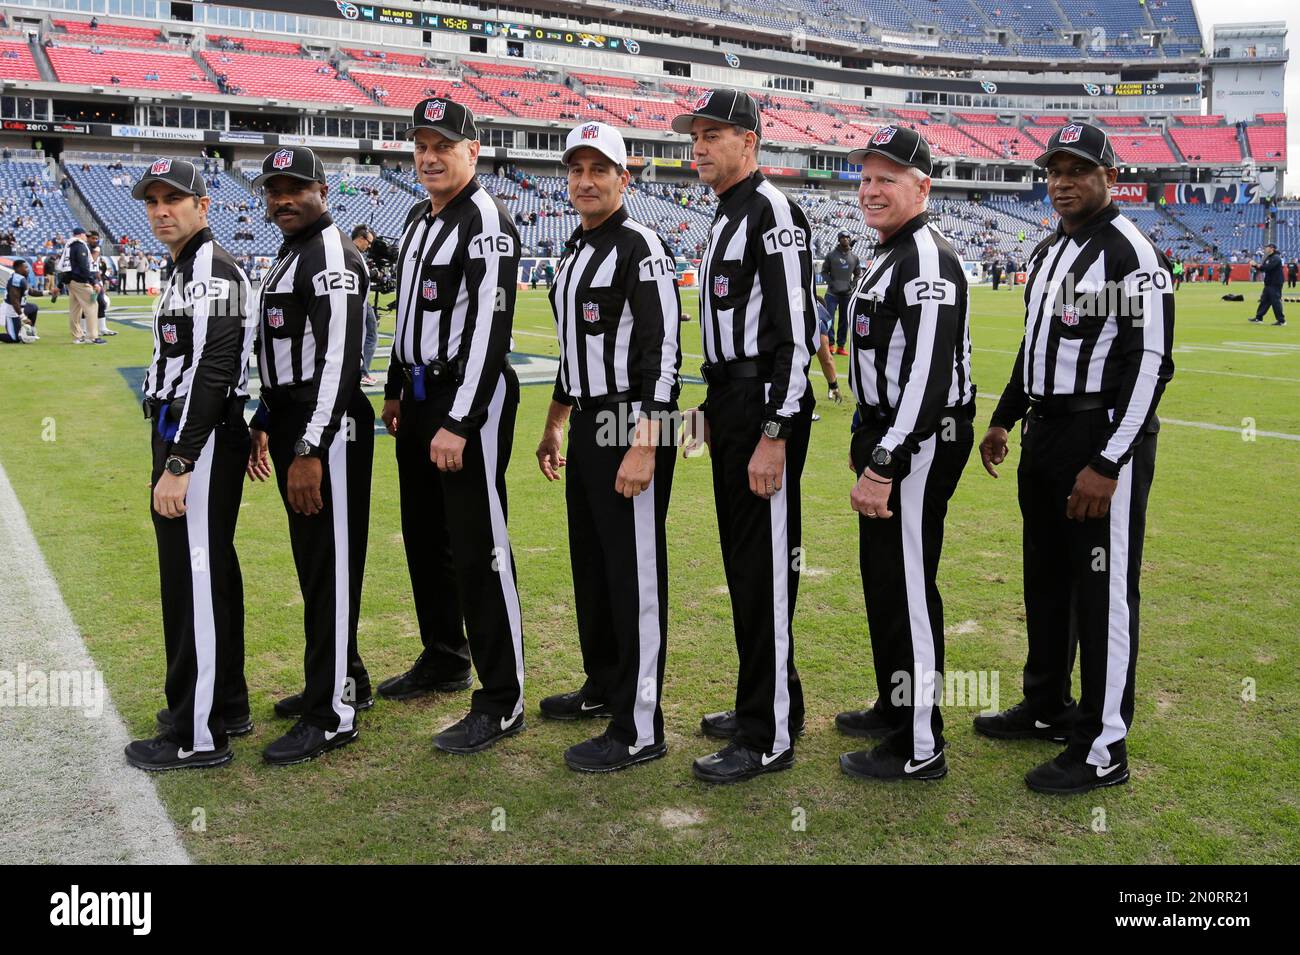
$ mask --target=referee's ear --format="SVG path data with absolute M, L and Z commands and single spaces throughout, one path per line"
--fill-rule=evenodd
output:
M 199 211 L 200 219 L 200 224 L 203 228 L 208 226 L 208 217 L 211 201 L 209 196 L 203 196 L 195 197 L 196 201 L 196 205 Z

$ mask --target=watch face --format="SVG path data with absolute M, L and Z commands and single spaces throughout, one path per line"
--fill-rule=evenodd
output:
M 871 459 L 874 464 L 882 465 L 888 465 L 891 460 L 891 455 L 886 449 L 878 447 L 872 451 Z
M 294 451 L 297 456 L 307 456 L 310 452 L 310 447 L 304 439 L 299 439 L 295 445 Z

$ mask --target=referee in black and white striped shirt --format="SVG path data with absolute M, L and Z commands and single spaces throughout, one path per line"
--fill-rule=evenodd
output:
M 703 93 L 690 112 L 674 118 L 673 130 L 691 135 L 698 175 L 718 196 L 718 207 L 700 270 L 700 318 L 708 388 L 702 436 L 709 442 L 722 557 L 730 595 L 739 662 L 736 710 L 704 716 L 701 729 L 708 735 L 732 740 L 724 749 L 694 761 L 693 773 L 706 782 L 726 783 L 789 768 L 794 762 L 793 742 L 805 723 L 802 689 L 794 663 L 793 622 L 802 556 L 800 525 L 800 479 L 806 457 L 814 399 L 807 374 L 817 335 L 810 229 L 802 210 L 764 177 L 757 167 L 761 125 L 758 104 L 745 92 L 719 89 Z
M 1170 265 L 1165 256 L 1117 208 L 1109 194 L 1117 175 L 1115 154 L 1104 129 L 1074 122 L 1054 133 L 1036 164 L 1047 169 L 1047 191 L 1060 218 L 1059 230 L 1039 244 L 1030 257 L 1025 332 L 1011 375 L 979 450 L 990 475 L 1006 456 L 1009 429 L 1023 419 L 1018 495 L 1024 522 L 1024 581 L 1028 645 L 1023 702 L 1002 713 L 975 719 L 975 730 L 995 738 L 1042 738 L 1068 743 L 1061 755 L 1029 772 L 1025 781 L 1034 790 L 1059 794 L 1079 793 L 1128 781 L 1126 739 L 1134 714 L 1134 678 L 1138 644 L 1139 581 L 1147 500 L 1154 474 L 1158 402 L 1173 373 L 1174 294 Z M 1081 695 L 1076 707 L 1070 691 L 1076 640 L 1080 658 Z
M 506 471 L 511 455 L 520 383 L 508 362 L 518 277 L 519 237 L 505 209 L 474 178 L 480 146 L 473 113 L 458 102 L 434 97 L 417 104 L 405 137 L 414 140 L 414 169 L 429 197 L 410 208 L 399 247 L 396 326 L 382 418 L 395 437 L 403 535 L 423 649 L 413 668 L 379 686 L 381 695 L 401 700 L 432 691 L 468 689 L 470 656 L 483 686 L 472 694 L 468 715 L 434 737 L 435 747 L 456 754 L 476 753 L 524 729 L 524 666 L 520 602 L 507 528 Z
M 582 221 L 566 244 L 550 295 L 560 347 L 560 366 L 538 457 L 542 474 L 553 481 L 567 464 L 566 499 L 576 615 L 586 680 L 579 690 L 543 699 L 540 712 L 550 718 L 613 717 L 606 733 L 567 749 L 565 763 L 577 771 L 608 772 L 665 755 L 661 703 L 667 628 L 668 571 L 665 526 L 675 464 L 675 413 L 678 390 L 680 305 L 674 260 L 665 242 L 652 230 L 630 218 L 622 200 L 629 181 L 625 141 L 616 129 L 592 121 L 570 131 L 564 154 L 570 199 Z M 569 429 L 567 456 L 560 455 L 566 421 Z
M 295 727 L 264 750 L 265 761 L 282 765 L 305 761 L 356 739 L 355 712 L 372 704 L 369 678 L 357 652 L 356 637 L 367 547 L 375 414 L 360 385 L 365 300 L 369 285 L 367 264 L 350 240 L 333 223 L 327 209 L 328 188 L 322 161 L 307 147 L 286 147 L 266 156 L 254 186 L 263 190 L 268 215 L 285 237 L 258 293 L 260 406 L 254 420 L 248 474 L 262 480 L 269 474 L 268 452 L 288 518 L 292 551 L 304 600 L 305 690 L 276 704 L 277 715 L 297 717 Z
M 247 393 L 247 369 L 254 333 L 250 283 L 235 261 L 213 238 L 207 222 L 209 202 L 203 177 L 190 161 L 160 157 L 133 187 L 132 197 L 144 202 L 151 229 L 174 256 L 175 268 L 154 309 L 154 350 L 143 382 L 143 407 L 150 426 L 153 456 L 152 518 L 157 539 L 167 668 L 165 688 L 168 706 L 158 713 L 159 736 L 128 744 L 125 755 L 131 764 L 148 771 L 221 765 L 233 758 L 227 738 L 252 732 L 248 695 L 243 673 L 244 614 L 242 577 L 234 540 L 250 436 L 243 415 Z
M 851 494 L 851 505 L 859 514 L 860 564 L 878 695 L 872 708 L 837 715 L 837 727 L 848 735 L 882 739 L 873 750 L 846 753 L 840 760 L 844 773 L 864 779 L 940 779 L 947 771 L 938 694 L 942 692 L 944 656 L 943 606 L 936 581 L 947 509 L 973 445 L 975 387 L 970 375 L 969 289 L 960 258 L 927 218 L 932 163 L 928 144 L 914 129 L 885 125 L 848 158 L 863 165 L 858 199 L 866 223 L 881 236 L 871 265 L 856 288 L 851 303 L 850 385 L 858 402 L 859 423 L 851 442 L 851 458 L 859 478 Z

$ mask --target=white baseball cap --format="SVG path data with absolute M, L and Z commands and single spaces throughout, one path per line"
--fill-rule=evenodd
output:
M 623 138 L 617 130 L 606 124 L 599 122 L 587 122 L 576 127 L 567 135 L 566 148 L 562 156 L 562 162 L 567 164 L 573 153 L 582 148 L 592 148 L 599 152 L 621 168 L 627 168 L 627 149 Z

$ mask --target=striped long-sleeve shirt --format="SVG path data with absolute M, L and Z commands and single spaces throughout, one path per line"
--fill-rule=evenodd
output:
M 463 367 L 463 376 L 442 427 L 464 438 L 484 424 L 490 400 L 510 349 L 517 286 L 520 245 L 518 232 L 500 203 L 473 180 L 436 215 L 431 215 L 428 199 L 414 205 L 408 214 L 399 249 L 399 273 L 395 336 L 384 398 L 401 398 L 405 378 L 402 368 L 439 361 Z
M 1086 224 L 1068 235 L 1061 229 L 1040 243 L 1031 255 L 1025 297 L 1027 326 L 1013 369 L 991 423 L 1009 429 L 1026 414 L 1032 401 L 1058 396 L 1105 395 L 1113 398 L 1114 414 L 1090 464 L 1100 473 L 1113 478 L 1130 457 L 1173 374 L 1174 293 L 1169 261 L 1112 202 Z
M 214 241 L 209 229 L 201 229 L 181 250 L 169 283 L 155 302 L 153 322 L 154 350 L 142 387 L 145 397 L 168 404 L 185 398 L 172 453 L 191 460 L 198 458 L 213 428 L 222 420 L 230 397 L 247 397 L 248 364 L 255 332 L 252 291 L 247 277 L 227 251 Z
M 888 428 L 879 444 L 898 459 L 909 457 L 938 428 L 945 409 L 963 406 L 974 400 L 975 388 L 970 369 L 969 285 L 959 257 L 923 213 L 908 222 L 877 248 L 873 261 L 855 288 L 851 304 L 853 320 L 850 357 L 850 386 L 858 402 L 888 413 Z M 885 477 L 892 477 L 893 467 L 872 466 Z
M 665 242 L 652 230 L 630 218 L 621 206 L 609 219 L 588 233 L 579 227 L 567 242 L 550 295 L 560 349 L 560 363 L 553 398 L 562 403 L 626 392 L 637 393 L 643 414 L 675 409 L 681 353 L 679 343 L 680 304 L 674 259 Z
M 359 381 L 364 330 L 364 306 L 369 287 L 369 272 L 362 255 L 326 214 L 295 236 L 286 237 L 275 263 L 265 277 L 259 293 L 259 371 L 264 388 L 296 388 L 294 402 L 310 404 L 312 409 L 301 438 L 314 448 L 324 452 L 332 442 Z
M 719 196 L 718 208 L 701 265 L 700 319 L 705 360 L 712 363 L 741 359 L 772 358 L 773 376 L 763 418 L 794 416 L 809 386 L 808 370 L 817 331 L 810 229 L 803 211 L 757 171 Z

